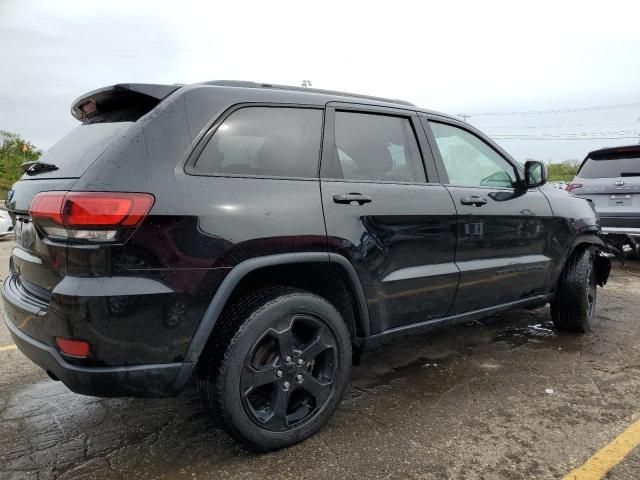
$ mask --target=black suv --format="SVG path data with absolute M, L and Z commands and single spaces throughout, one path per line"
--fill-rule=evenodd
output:
M 365 351 L 391 338 L 468 321 L 508 309 L 541 307 L 549 302 L 556 326 L 582 332 L 589 330 L 596 299 L 596 286 L 605 284 L 609 271 L 595 211 L 589 202 L 543 186 L 547 177 L 543 164 L 532 161 L 522 167 L 482 133 L 455 118 L 418 108 L 406 102 L 344 93 L 247 82 L 218 82 L 184 85 L 121 84 L 90 92 L 73 103 L 72 114 L 82 123 L 35 163 L 26 165 L 24 177 L 13 186 L 7 204 L 15 226 L 16 241 L 3 291 L 7 325 L 23 354 L 78 393 L 100 396 L 164 396 L 177 394 L 194 375 L 209 409 L 231 435 L 257 449 L 268 450 L 293 444 L 315 433 L 329 419 L 345 392 L 352 363 Z

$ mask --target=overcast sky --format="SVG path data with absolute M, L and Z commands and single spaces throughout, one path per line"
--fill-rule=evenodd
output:
M 350 91 L 406 99 L 426 108 L 452 113 L 471 113 L 469 121 L 487 132 L 518 159 L 534 158 L 554 161 L 583 158 L 588 151 L 605 146 L 636 143 L 640 133 L 640 1 L 575 2 L 559 1 L 513 2 L 417 2 L 332 1 L 312 2 L 215 2 L 116 0 L 96 2 L 88 0 L 0 0 L 0 130 L 14 131 L 45 150 L 77 124 L 68 111 L 72 101 L 82 93 L 103 86 L 122 82 L 187 83 L 216 79 L 239 79 L 299 85 L 303 79 L 310 79 L 315 87 Z M 494 115 L 477 115 L 482 113 L 525 112 L 559 110 L 565 113 Z M 564 140 L 588 135 L 598 140 Z M 580 110 L 595 106 L 607 108 Z

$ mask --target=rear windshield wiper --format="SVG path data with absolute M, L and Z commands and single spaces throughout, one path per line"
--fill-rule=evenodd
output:
M 37 161 L 28 161 L 22 163 L 21 166 L 22 171 L 28 175 L 35 175 L 39 173 L 53 171 L 60 169 L 53 164 Z
M 640 172 L 621 172 L 620 175 L 620 177 L 631 177 L 640 176 Z

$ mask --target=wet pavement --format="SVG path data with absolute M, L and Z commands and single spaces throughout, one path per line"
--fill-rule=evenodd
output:
M 257 455 L 240 446 L 215 427 L 204 413 L 194 387 L 171 399 L 101 399 L 73 394 L 58 382 L 54 382 L 16 350 L 6 346 L 12 343 L 3 323 L 0 329 L 0 479 L 70 479 L 137 478 L 187 479 L 222 478 L 309 479 L 314 478 L 501 479 L 560 478 L 584 462 L 640 416 L 640 278 L 627 272 L 640 273 L 640 263 L 614 269 L 609 286 L 599 292 L 597 311 L 598 322 L 592 334 L 576 335 L 557 332 L 551 323 L 548 307 L 533 311 L 516 311 L 459 327 L 394 342 L 364 356 L 362 366 L 354 367 L 350 391 L 329 424 L 317 435 L 303 443 L 278 452 Z M 609 479 L 640 479 L 640 452 L 637 448 L 607 475 Z M 4 279 L 11 242 L 0 242 L 0 271 Z

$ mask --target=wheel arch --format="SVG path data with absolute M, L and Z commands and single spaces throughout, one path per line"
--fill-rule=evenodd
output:
M 589 232 L 577 236 L 573 241 L 567 251 L 566 257 L 564 258 L 560 274 L 561 276 L 565 267 L 576 251 L 582 248 L 596 247 L 606 251 L 608 249 L 607 245 L 601 237 L 597 233 Z M 606 284 L 610 272 L 611 264 L 609 258 L 601 255 L 595 255 L 595 261 L 596 277 L 599 285 L 602 286 Z M 559 277 L 556 279 L 554 291 L 556 290 Z
M 276 268 L 303 268 L 307 265 L 325 265 L 340 269 L 343 273 L 343 279 L 347 287 L 353 295 L 354 314 L 353 325 L 346 324 L 352 336 L 352 343 L 357 345 L 361 336 L 366 338 L 370 333 L 369 314 L 363 288 L 351 263 L 343 256 L 325 252 L 299 252 L 258 257 L 246 260 L 240 263 L 229 272 L 216 292 L 208 306 L 188 348 L 185 358 L 185 363 L 196 364 L 215 328 L 217 322 L 226 307 L 238 297 L 238 292 L 247 284 L 248 280 L 263 273 L 267 273 Z
M 577 236 L 572 243 L 570 248 L 568 252 L 567 259 L 570 258 L 577 248 L 581 248 L 587 246 L 598 246 L 606 249 L 606 245 L 602 238 L 595 233 L 586 233 Z

